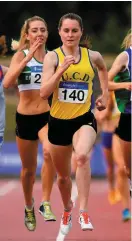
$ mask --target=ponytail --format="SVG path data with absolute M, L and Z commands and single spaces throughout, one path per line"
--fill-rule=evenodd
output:
M 91 42 L 91 38 L 86 35 L 86 36 L 83 37 L 79 45 L 82 47 L 84 47 L 88 49 L 91 49 L 92 45 Z

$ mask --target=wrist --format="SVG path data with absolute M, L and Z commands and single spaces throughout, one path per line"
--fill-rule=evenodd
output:
M 61 66 L 60 66 L 57 71 L 57 72 L 60 78 L 62 76 L 65 71 L 64 70 Z
M 105 94 L 109 92 L 108 88 L 104 88 L 106 89 L 102 89 L 102 94 Z

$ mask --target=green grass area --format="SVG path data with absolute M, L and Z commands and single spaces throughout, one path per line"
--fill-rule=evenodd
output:
M 0 64 L 7 66 L 9 66 L 12 56 L 7 56 L 9 57 L 5 56 L 1 56 L 3 57 L 0 57 Z

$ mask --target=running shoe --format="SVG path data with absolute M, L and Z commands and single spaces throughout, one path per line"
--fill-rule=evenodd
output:
M 56 221 L 56 217 L 53 213 L 51 209 L 51 206 L 49 202 L 44 202 L 40 205 L 39 209 L 39 213 L 43 216 L 45 221 Z
M 126 210 L 125 208 L 122 212 L 122 220 L 125 222 L 129 221 L 131 219 L 131 215 L 130 210 L 126 208 Z
M 72 227 L 72 224 L 71 211 L 68 212 L 64 211 L 64 212 L 61 219 L 60 230 L 63 235 L 67 235 Z
M 90 219 L 87 212 L 82 212 L 81 214 L 80 212 L 79 220 L 80 226 L 81 224 L 81 229 L 84 231 L 88 230 L 92 231 L 94 229 L 92 223 L 91 224 Z
M 25 208 L 25 218 L 24 222 L 25 220 L 25 225 L 29 231 L 34 231 L 36 228 L 36 218 L 35 217 L 34 206 L 31 210 L 27 208 Z

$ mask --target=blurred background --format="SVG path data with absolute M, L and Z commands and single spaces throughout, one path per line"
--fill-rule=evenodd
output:
M 20 30 L 23 24 L 26 19 L 35 15 L 38 15 L 45 19 L 48 25 L 49 33 L 49 37 L 47 45 L 49 49 L 57 48 L 60 43 L 60 39 L 57 33 L 57 29 L 59 20 L 62 15 L 69 12 L 73 12 L 78 14 L 82 17 L 84 26 L 84 34 L 88 34 L 92 39 L 93 48 L 104 53 L 112 54 L 120 52 L 120 45 L 122 40 L 131 26 L 131 1 L 67 1 L 31 1 L 10 1 L 4 2 L 4 0 L 1 4 L 0 25 L 0 35 L 6 35 L 8 44 L 10 46 L 10 41 L 12 38 L 19 39 Z M 10 47 L 9 49 L 9 54 L 11 52 Z
M 0 36 L 5 34 L 8 48 L 7 55 L 0 58 L 0 64 L 7 66 L 9 66 L 12 55 L 14 54 L 10 47 L 12 38 L 19 41 L 20 31 L 23 24 L 26 19 L 36 15 L 40 16 L 45 19 L 48 25 L 49 36 L 47 44 L 47 48 L 51 50 L 57 47 L 61 44 L 57 29 L 59 20 L 61 16 L 69 12 L 73 12 L 78 14 L 82 17 L 84 28 L 84 35 L 88 35 L 90 37 L 92 44 L 92 49 L 100 52 L 103 56 L 108 69 L 110 68 L 115 57 L 121 50 L 121 43 L 131 26 L 131 1 L 80 1 L 11 1 L 1 2 L 0 25 Z M 3 146 L 0 164 L 0 175 L 10 174 L 15 175 L 19 174 L 21 163 L 19 158 L 15 141 L 15 115 L 18 98 L 14 89 L 5 90 L 6 104 L 6 118 L 5 141 Z M 92 174 L 96 176 L 105 176 L 106 172 L 106 168 L 103 154 L 101 153 L 100 142 L 100 136 L 99 133 L 93 154 L 91 163 L 92 167 Z M 95 90 L 95 97 L 99 94 L 100 90 L 97 75 L 94 82 Z M 37 173 L 39 174 L 42 161 L 41 148 L 40 146 L 39 152 Z M 96 161 L 98 156 L 98 164 Z

